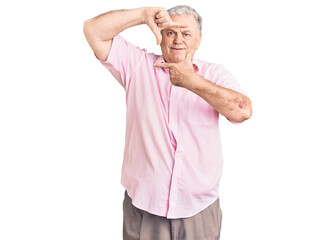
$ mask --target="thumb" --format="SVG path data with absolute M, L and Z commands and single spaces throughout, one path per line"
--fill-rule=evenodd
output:
M 192 58 L 195 52 L 195 50 L 191 50 L 187 52 L 186 55 L 185 61 L 189 61 L 192 62 Z
M 153 33 L 154 33 L 155 36 L 157 41 L 157 45 L 161 44 L 162 38 L 161 31 L 158 27 L 156 23 L 153 21 L 151 21 L 148 25 Z

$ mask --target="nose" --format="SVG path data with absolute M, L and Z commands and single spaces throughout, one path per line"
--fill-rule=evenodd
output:
M 182 43 L 182 34 L 181 33 L 177 33 L 175 36 L 174 40 L 174 44 L 178 44 Z

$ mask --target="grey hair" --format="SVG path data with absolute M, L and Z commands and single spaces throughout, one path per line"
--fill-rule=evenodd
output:
M 185 5 L 180 5 L 176 6 L 167 10 L 170 16 L 175 15 L 190 15 L 194 17 L 198 25 L 200 33 L 202 32 L 202 17 L 197 13 L 195 9 L 194 9 L 189 6 Z

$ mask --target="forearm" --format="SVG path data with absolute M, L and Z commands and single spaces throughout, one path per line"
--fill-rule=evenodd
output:
M 242 122 L 248 119 L 252 114 L 252 109 L 251 102 L 249 98 L 237 92 L 230 89 L 225 88 L 215 84 L 207 80 L 201 76 L 196 73 L 193 78 L 192 84 L 188 85 L 186 88 L 191 91 L 200 96 L 218 111 L 222 115 L 234 122 Z
M 135 8 L 137 9 L 125 10 L 118 10 L 107 12 L 90 19 L 86 20 L 84 24 L 84 32 L 87 37 L 92 37 L 98 40 L 103 41 L 110 40 L 124 30 L 131 27 L 144 23 L 142 12 L 143 8 Z

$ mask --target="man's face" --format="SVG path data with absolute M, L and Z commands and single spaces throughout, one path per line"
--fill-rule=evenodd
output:
M 187 26 L 186 28 L 167 28 L 162 30 L 162 40 L 161 45 L 162 55 L 165 61 L 169 63 L 177 63 L 185 60 L 187 52 L 197 50 L 201 40 L 201 35 L 196 20 L 193 16 L 189 15 L 172 15 L 171 17 L 174 22 Z

